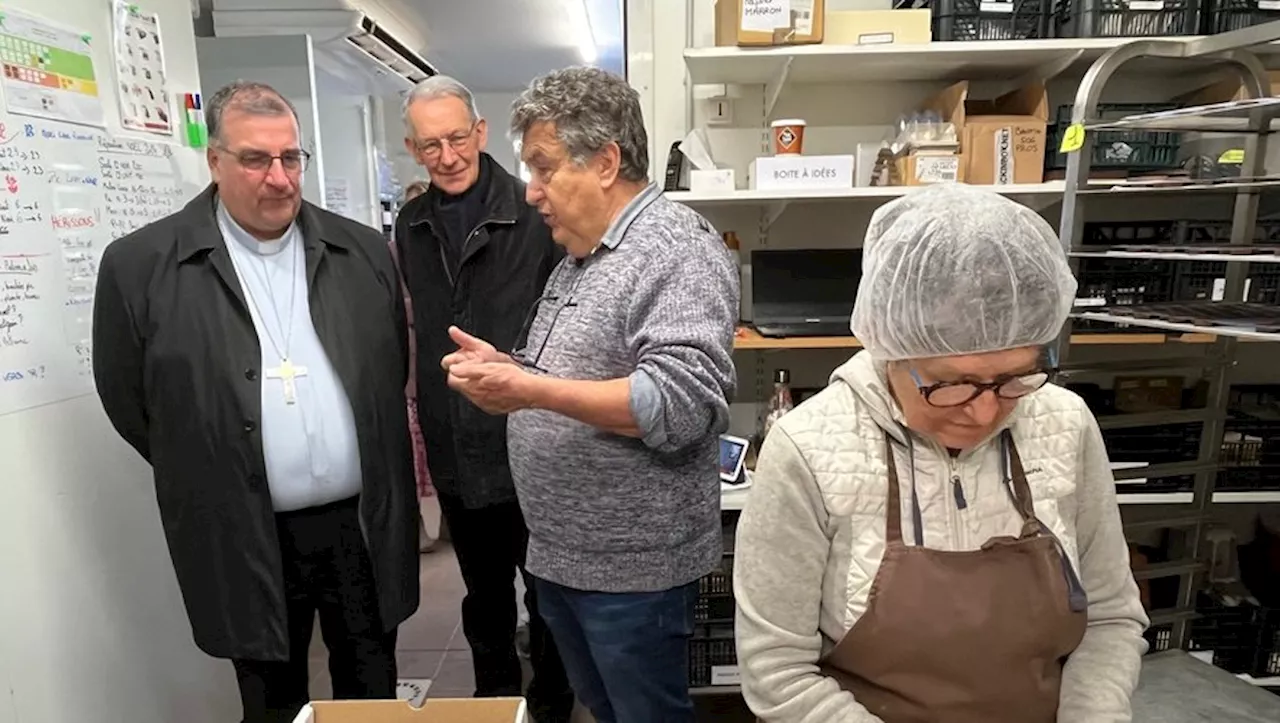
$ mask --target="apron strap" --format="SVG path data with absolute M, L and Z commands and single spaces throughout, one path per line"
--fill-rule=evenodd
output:
M 901 517 L 900 484 L 896 466 L 896 462 L 891 438 L 885 433 L 885 450 L 887 467 L 888 489 L 886 513 L 886 545 L 902 545 L 902 526 Z
M 1009 467 L 1006 482 L 1007 487 L 1010 491 L 1014 505 L 1024 522 L 1023 529 L 1023 535 L 1036 534 L 1045 528 L 1035 515 L 1033 499 L 1020 457 L 1010 431 L 1006 430 L 1002 436 L 1002 446 L 1006 455 Z

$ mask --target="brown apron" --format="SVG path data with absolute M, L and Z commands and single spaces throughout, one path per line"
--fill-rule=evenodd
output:
M 1010 434 L 1001 437 L 1006 463 L 1005 483 L 1024 522 L 1019 536 L 991 538 L 977 551 L 949 551 L 924 548 L 918 523 L 914 547 L 903 543 L 899 481 L 891 443 L 887 439 L 888 487 L 886 548 L 864 613 L 819 666 L 872 713 L 888 723 L 1051 723 L 1056 720 L 1063 663 L 1083 638 L 1087 618 L 1085 593 L 1056 537 L 1035 517 L 1028 482 Z

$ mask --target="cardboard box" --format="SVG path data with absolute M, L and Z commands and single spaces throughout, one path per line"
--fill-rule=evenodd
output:
M 691 169 L 690 174 L 689 190 L 694 193 L 713 194 L 719 193 L 728 194 L 735 190 L 735 174 L 733 169 Z
M 965 154 L 961 153 L 914 153 L 898 159 L 897 163 L 902 186 L 921 186 L 941 183 L 966 182 L 967 175 Z
M 421 708 L 415 708 L 408 702 L 395 700 L 373 701 L 318 701 L 305 705 L 293 723 L 530 723 L 525 700 L 518 698 L 490 698 L 486 699 L 428 699 Z
M 974 184 L 1031 184 L 1043 182 L 1044 157 L 1046 146 L 1048 111 L 1047 95 L 1043 83 L 1030 84 L 993 100 L 977 100 L 969 98 L 969 84 L 963 81 L 949 87 L 925 104 L 925 109 L 937 112 L 943 120 L 955 124 L 962 154 L 966 157 L 966 182 Z
M 760 190 L 799 189 L 845 189 L 853 187 L 854 165 L 854 155 L 813 156 L 793 155 L 758 157 L 752 164 L 750 176 L 751 187 Z
M 1175 98 L 1175 102 L 1190 106 L 1205 105 L 1222 102 L 1246 99 L 1242 84 L 1238 77 L 1232 77 Z M 1269 93 L 1273 96 L 1280 95 L 1280 70 L 1272 70 L 1267 72 L 1270 84 Z
M 767 46 L 823 43 L 824 36 L 825 0 L 715 0 L 715 42 L 717 46 Z
M 827 14 L 825 19 L 824 40 L 827 44 L 858 45 L 916 44 L 932 42 L 930 9 L 903 9 L 898 10 L 834 11 Z
M 1182 408 L 1184 377 L 1167 375 L 1169 376 L 1117 376 L 1114 381 L 1115 410 L 1120 413 L 1137 413 L 1178 410 Z

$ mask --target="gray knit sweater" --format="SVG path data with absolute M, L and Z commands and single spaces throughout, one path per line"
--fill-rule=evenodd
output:
M 665 590 L 696 580 L 716 566 L 721 552 L 717 436 L 727 429 L 736 376 L 732 360 L 733 335 L 739 308 L 738 270 L 720 238 L 707 221 L 687 207 L 666 200 L 652 185 L 621 214 L 596 252 L 580 263 L 566 257 L 551 276 L 521 356 L 540 373 L 580 380 L 632 379 L 632 408 L 645 439 L 621 437 L 545 410 L 524 410 L 509 416 L 508 449 L 517 492 L 530 532 L 526 567 L 537 577 L 575 589 L 605 592 L 645 592 Z

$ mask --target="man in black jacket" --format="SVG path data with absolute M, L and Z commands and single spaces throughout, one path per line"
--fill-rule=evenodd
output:
M 396 227 L 397 247 L 415 318 L 420 425 L 426 442 L 428 464 L 467 590 L 462 609 L 463 629 L 472 650 L 477 697 L 521 694 L 521 671 L 515 647 L 517 621 L 515 575 L 523 572 L 528 533 L 516 496 L 507 457 L 505 416 L 490 416 L 447 387 L 440 361 L 459 347 L 449 330 L 455 326 L 481 336 L 507 352 L 517 347 L 548 277 L 562 255 L 536 210 L 525 203 L 525 185 L 485 153 L 488 125 L 478 114 L 471 92 L 456 80 L 438 75 L 415 86 L 403 105 L 407 149 L 430 174 L 431 189 L 402 208 Z M 538 614 L 531 584 L 526 586 L 533 677 L 527 694 L 537 723 L 568 722 L 574 699 L 552 639 Z
M 301 178 L 309 156 L 300 144 L 296 112 L 275 90 L 257 83 L 237 82 L 217 92 L 208 103 L 210 187 L 181 211 L 109 244 L 101 260 L 94 310 L 94 376 L 103 406 L 114 427 L 153 467 L 160 515 L 196 642 L 208 655 L 233 659 L 247 723 L 289 723 L 308 699 L 308 648 L 317 613 L 330 661 L 334 695 L 339 698 L 387 698 L 396 695 L 396 629 L 419 605 L 416 496 L 404 393 L 408 370 L 406 321 L 390 251 L 375 230 L 319 209 L 301 199 Z

